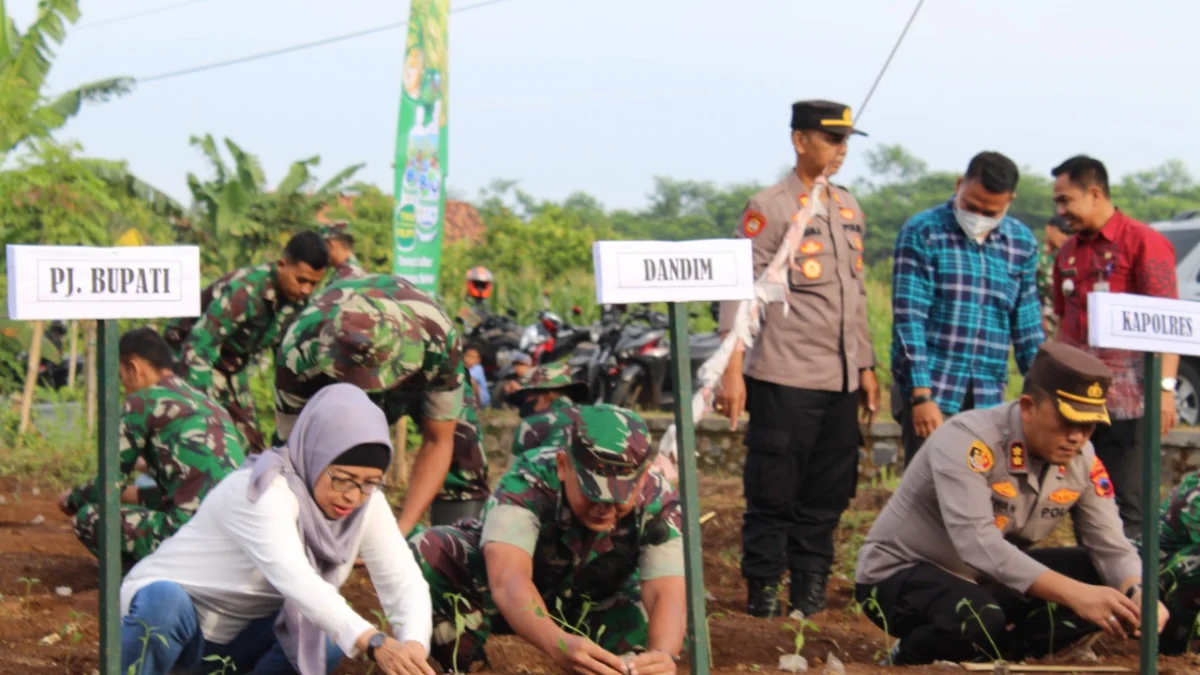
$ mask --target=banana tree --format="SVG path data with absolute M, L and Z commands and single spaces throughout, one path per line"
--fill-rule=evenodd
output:
M 7 13 L 4 0 L 0 0 L 0 163 L 19 145 L 31 138 L 45 137 L 65 125 L 67 121 L 78 113 L 84 103 L 102 102 L 129 92 L 134 81 L 127 77 L 110 78 L 84 84 L 51 98 L 42 92 L 52 65 L 52 44 L 62 44 L 66 34 L 66 24 L 75 22 L 80 14 L 78 0 L 40 0 L 37 18 L 21 33 Z
M 321 162 L 318 155 L 292 162 L 286 177 L 272 190 L 268 188 L 261 161 L 227 138 L 223 141 L 232 162 L 227 162 L 212 135 L 191 138 L 189 142 L 207 158 L 213 176 L 205 181 L 189 173 L 187 180 L 194 202 L 194 220 L 209 263 L 226 271 L 260 259 L 267 249 L 276 248 L 294 225 L 307 223 L 321 205 L 331 200 L 364 165 L 358 164 L 343 169 L 332 178 L 314 189 L 315 177 L 311 171 Z M 286 202 L 289 217 L 279 217 L 279 209 L 264 208 L 264 203 L 272 200 Z

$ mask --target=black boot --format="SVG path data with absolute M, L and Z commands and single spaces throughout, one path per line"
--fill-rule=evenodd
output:
M 779 580 L 747 579 L 748 594 L 747 607 L 747 613 L 752 616 L 760 618 L 770 618 L 780 616 L 779 595 Z
M 789 609 L 794 613 L 798 611 L 805 617 L 810 617 L 826 608 L 826 588 L 828 576 L 825 574 L 812 572 L 792 571 L 791 576 L 791 581 L 789 597 Z

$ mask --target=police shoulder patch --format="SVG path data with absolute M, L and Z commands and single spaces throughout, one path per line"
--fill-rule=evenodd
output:
M 991 470 L 994 465 L 994 456 L 991 449 L 981 440 L 976 440 L 971 443 L 968 451 L 967 460 L 969 468 L 974 471 L 979 473 L 983 473 Z
M 743 234 L 748 238 L 753 238 L 762 232 L 765 228 L 767 221 L 765 216 L 762 213 L 748 208 L 743 217 L 742 226 Z
M 1002 531 L 1006 529 L 1011 520 L 1008 516 L 1000 515 L 995 516 L 995 523 L 996 527 Z
M 1114 495 L 1114 489 L 1111 480 L 1107 471 L 1099 457 L 1094 457 L 1089 476 L 1097 495 L 1102 498 L 1112 498 Z

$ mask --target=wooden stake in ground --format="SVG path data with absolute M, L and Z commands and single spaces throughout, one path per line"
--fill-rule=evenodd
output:
M 18 430 L 18 435 L 23 435 L 28 429 L 31 417 L 31 409 L 36 389 L 42 352 L 42 345 L 45 327 L 43 321 L 35 321 L 28 354 L 28 361 L 20 412 L 20 420 Z
M 1010 672 L 1015 673 L 1129 673 L 1133 671 L 1126 667 L 1114 666 L 1080 665 L 1040 665 L 1006 664 Z M 989 663 L 960 663 L 959 665 L 968 672 L 990 672 L 994 670 L 995 664 Z
M 86 321 L 85 337 L 86 345 L 85 350 L 86 386 L 87 430 L 89 435 L 94 431 L 97 417 L 97 368 L 96 321 Z
M 397 422 L 394 428 L 394 458 L 388 473 L 388 481 L 393 488 L 407 486 L 409 475 L 406 450 L 408 417 L 401 417 Z
M 72 320 L 69 324 L 69 355 L 68 370 L 67 389 L 73 389 L 76 381 L 76 364 L 78 352 L 78 320 Z

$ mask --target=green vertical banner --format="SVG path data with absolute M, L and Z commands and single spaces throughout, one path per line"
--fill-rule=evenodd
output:
M 447 133 L 447 61 L 449 0 L 412 0 L 403 68 L 395 163 L 395 209 L 393 215 L 394 248 L 393 271 L 427 292 L 436 293 L 441 258 L 448 148 Z

